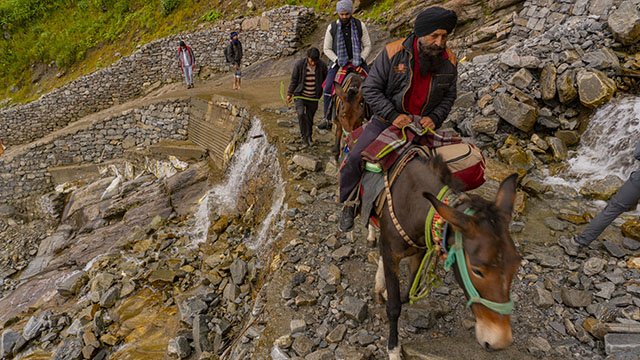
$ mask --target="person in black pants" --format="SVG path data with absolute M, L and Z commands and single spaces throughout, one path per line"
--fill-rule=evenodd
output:
M 286 100 L 289 103 L 294 100 L 298 118 L 303 146 L 311 146 L 312 142 L 312 133 L 313 119 L 323 92 L 322 84 L 327 75 L 327 66 L 320 58 L 320 54 L 318 48 L 312 47 L 307 51 L 306 58 L 299 60 L 295 65 L 293 70 Z

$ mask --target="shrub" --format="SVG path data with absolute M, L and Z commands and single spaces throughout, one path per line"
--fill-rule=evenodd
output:
M 222 17 L 222 14 L 218 11 L 214 9 L 208 12 L 201 17 L 200 20 L 205 21 L 211 22 L 215 22 L 216 21 Z
M 169 14 L 175 10 L 179 5 L 180 0 L 161 0 L 162 12 L 165 16 Z

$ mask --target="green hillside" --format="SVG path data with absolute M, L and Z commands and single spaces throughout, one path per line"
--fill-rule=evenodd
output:
M 265 10 L 286 4 L 312 6 L 321 12 L 333 8 L 336 1 L 324 0 L 252 0 L 254 6 L 251 10 L 247 5 L 247 0 L 21 0 L 0 0 L 0 100 L 11 98 L 11 102 L 24 102 L 32 100 L 49 91 L 80 76 L 107 66 L 122 56 L 130 54 L 137 46 L 168 35 L 198 28 L 201 24 L 226 19 L 258 14 Z M 390 0 L 378 1 L 386 7 Z M 379 12 L 380 6 L 374 6 L 375 12 Z

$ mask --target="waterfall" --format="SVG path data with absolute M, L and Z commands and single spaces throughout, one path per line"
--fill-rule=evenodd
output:
M 222 183 L 213 187 L 201 200 L 195 215 L 196 220 L 192 234 L 192 243 L 196 244 L 206 241 L 210 224 L 210 214 L 214 212 L 228 214 L 237 211 L 238 200 L 245 183 L 252 178 L 259 176 L 267 176 L 272 187 L 272 202 L 271 207 L 258 229 L 254 232 L 254 236 L 248 241 L 247 246 L 254 248 L 263 246 L 273 223 L 283 206 L 285 195 L 284 181 L 281 176 L 281 171 L 276 148 L 268 142 L 263 130 L 261 121 L 253 117 L 251 126 L 247 134 L 247 140 L 238 149 L 234 155 L 225 179 Z
M 547 179 L 547 183 L 568 185 L 578 189 L 589 181 L 603 178 L 609 175 L 615 175 L 624 180 L 628 178 L 631 172 L 639 168 L 638 163 L 632 155 L 636 145 L 640 139 L 640 97 L 627 97 L 625 98 L 615 99 L 595 112 L 590 120 L 587 128 L 581 137 L 580 143 L 576 150 L 571 153 L 572 157 L 568 161 L 569 166 L 565 174 Z

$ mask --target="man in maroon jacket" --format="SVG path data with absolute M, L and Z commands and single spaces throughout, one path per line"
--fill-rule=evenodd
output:
M 190 47 L 186 45 L 184 41 L 180 40 L 177 55 L 181 69 L 182 69 L 187 87 L 188 88 L 193 88 L 193 69 L 195 65 L 195 58 L 192 51 Z

